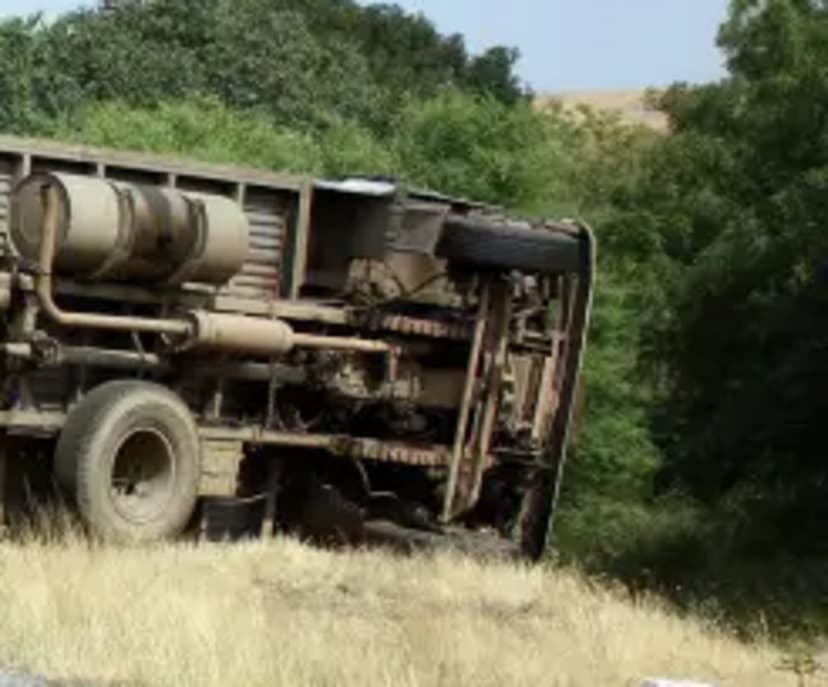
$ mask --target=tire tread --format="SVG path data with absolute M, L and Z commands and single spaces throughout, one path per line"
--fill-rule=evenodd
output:
M 188 409 L 176 395 L 164 387 L 153 383 L 133 380 L 117 380 L 102 384 L 88 393 L 70 412 L 57 443 L 55 454 L 55 471 L 61 485 L 71 493 L 84 520 L 93 532 L 105 540 L 127 543 L 144 539 L 138 531 L 131 536 L 114 522 L 107 522 L 99 517 L 95 505 L 95 483 L 99 466 L 96 460 L 96 445 L 102 442 L 101 429 L 110 412 L 117 412 L 126 398 L 135 398 L 137 404 L 142 400 L 162 400 L 177 406 L 183 411 L 182 416 L 189 418 L 187 431 L 191 434 L 197 448 L 197 432 Z M 186 520 L 180 513 L 191 513 L 197 498 L 199 458 L 196 454 L 197 467 L 195 484 L 187 484 L 182 496 L 177 489 L 174 499 L 179 499 L 161 528 L 164 532 L 160 536 L 146 538 L 165 538 L 179 533 Z

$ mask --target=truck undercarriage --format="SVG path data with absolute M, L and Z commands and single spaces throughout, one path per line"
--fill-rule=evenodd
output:
M 3 316 L 0 481 L 0 515 L 9 522 L 21 496 L 52 485 L 73 505 L 92 534 L 116 542 L 152 541 L 195 529 L 209 538 L 281 531 L 320 541 L 351 543 L 385 539 L 426 544 L 456 539 L 455 532 L 491 532 L 532 559 L 542 555 L 560 483 L 591 302 L 594 250 L 591 232 L 579 223 L 518 221 L 495 208 L 373 180 L 313 181 L 254 171 L 8 138 L 0 141 L 0 307 Z

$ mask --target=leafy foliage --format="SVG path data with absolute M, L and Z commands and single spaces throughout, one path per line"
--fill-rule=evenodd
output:
M 113 14 L 89 9 L 73 12 L 48 25 L 36 18 L 0 22 L 0 59 L 7 68 L 0 80 L 0 128 L 25 131 L 37 126 L 40 117 L 64 114 L 82 105 L 113 100 L 145 108 L 165 102 L 211 96 L 234 108 L 257 109 L 281 124 L 305 129 L 323 127 L 333 118 L 351 120 L 378 131 L 391 125 L 394 115 L 409 97 L 432 97 L 447 86 L 487 94 L 513 104 L 525 94 L 513 72 L 518 53 L 498 46 L 478 58 L 468 54 L 461 36 L 442 36 L 424 16 L 410 15 L 392 4 L 362 8 L 351 0 L 156 0 L 151 3 L 129 3 Z
M 770 0 L 764 3 L 735 2 L 720 37 L 734 75 L 725 83 L 697 89 L 679 87 L 667 94 L 663 104 L 675 122 L 676 134 L 663 144 L 653 160 L 659 171 L 644 192 L 662 203 L 658 228 L 673 274 L 667 296 L 668 311 L 652 333 L 653 349 L 669 370 L 667 405 L 657 426 L 663 433 L 669 469 L 664 477 L 710 501 L 745 490 L 763 494 L 758 504 L 749 499 L 766 544 L 811 552 L 824 547 L 828 466 L 823 458 L 821 419 L 827 408 L 820 380 L 825 377 L 828 334 L 823 314 L 828 301 L 825 278 L 828 167 L 828 10 L 822 3 L 787 0 Z
M 828 164 L 828 5 L 814 0 L 736 0 L 718 39 L 728 59 L 731 75 L 719 83 L 696 87 L 675 85 L 660 97 L 660 106 L 671 118 L 672 134 L 641 146 L 631 174 L 599 190 L 606 207 L 602 246 L 612 252 L 613 280 L 631 265 L 638 278 L 625 283 L 631 294 L 639 335 L 607 351 L 632 351 L 637 340 L 640 365 L 630 374 L 644 390 L 645 432 L 658 450 L 651 491 L 642 499 L 619 498 L 616 484 L 600 480 L 586 462 L 562 526 L 563 536 L 582 561 L 640 584 L 643 578 L 671 595 L 681 587 L 685 598 L 712 594 L 744 620 L 746 608 L 762 607 L 778 628 L 814 629 L 828 620 L 816 611 L 814 600 L 825 596 L 824 567 L 828 521 L 828 465 L 824 458 L 825 381 L 828 377 L 828 266 L 825 228 Z M 584 510 L 629 514 L 629 527 L 599 529 L 597 516 Z M 662 500 L 676 491 L 693 500 L 681 506 Z M 624 473 L 635 474 L 637 458 L 618 459 Z M 597 336 L 613 307 L 598 316 Z M 596 529 L 592 540 L 585 536 L 585 522 Z M 618 322 L 610 331 L 618 336 L 626 327 Z M 689 514 L 681 525 L 672 519 L 682 512 Z M 590 447 L 588 461 L 604 453 Z M 617 427 L 612 436 L 626 436 Z
M 470 86 L 480 93 L 486 94 L 505 104 L 512 105 L 526 98 L 527 95 L 514 72 L 515 66 L 521 56 L 517 49 L 500 46 L 495 46 L 481 55 L 472 59 L 469 65 L 467 79 Z
M 271 169 L 306 173 L 321 173 L 324 166 L 324 155 L 317 141 L 309 134 L 293 130 L 277 128 L 261 115 L 230 110 L 215 99 L 203 99 L 198 101 L 162 104 L 158 108 L 138 109 L 120 102 L 103 103 L 80 110 L 71 117 L 56 121 L 43 130 L 50 136 L 62 140 L 130 150 L 193 156 L 207 161 L 225 163 L 244 163 Z
M 570 182 L 576 166 L 578 142 L 574 124 L 566 117 L 541 114 L 525 103 L 507 106 L 490 97 L 472 98 L 456 93 L 449 93 L 424 103 L 413 103 L 403 111 L 399 140 L 403 167 L 412 179 L 450 193 L 463 194 L 531 212 L 543 212 L 563 202 L 572 203 Z
M 0 23 L 0 64 L 4 65 L 0 77 L 0 129 L 20 133 L 35 130 L 51 117 L 79 106 L 83 97 L 82 90 L 76 82 L 61 71 L 53 69 L 53 65 L 62 59 L 61 45 L 50 43 L 39 29 L 38 18 L 22 19 L 14 18 Z

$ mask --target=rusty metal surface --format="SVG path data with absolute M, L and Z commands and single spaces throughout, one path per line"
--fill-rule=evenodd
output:
M 334 455 L 383 462 L 394 462 L 408 465 L 428 467 L 446 467 L 450 460 L 450 450 L 443 446 L 425 446 L 400 442 L 383 441 L 369 438 L 359 438 L 337 435 L 308 434 L 268 431 L 256 426 L 238 428 L 224 427 L 202 428 L 198 431 L 203 441 L 238 441 L 298 448 L 311 448 L 328 450 Z
M 529 558 L 538 559 L 547 547 L 549 533 L 553 525 L 567 457 L 566 452 L 580 373 L 587 340 L 587 329 L 592 307 L 596 263 L 594 234 L 589 226 L 581 225 L 582 232 L 579 239 L 582 245 L 579 277 L 568 277 L 561 306 L 565 314 L 566 336 L 561 339 L 560 357 L 556 372 L 559 376 L 559 388 L 558 403 L 547 439 L 543 467 L 536 482 L 524 497 L 519 523 L 522 547 Z
M 387 462 L 424 467 L 447 467 L 451 459 L 451 453 L 447 446 L 422 446 L 398 442 L 392 442 L 359 438 L 334 438 L 331 449 L 334 453 L 364 460 Z
M 490 286 L 487 281 L 482 288 L 473 338 L 466 369 L 466 381 L 460 406 L 451 457 L 449 477 L 443 506 L 442 517 L 443 521 L 449 521 L 455 513 L 455 500 L 467 436 L 469 419 L 471 411 L 486 328 L 488 318 L 490 295 Z
M 558 363 L 560 356 L 562 341 L 556 340 L 551 353 L 544 361 L 539 375 L 540 379 L 534 395 L 534 412 L 532 417 L 531 432 L 532 438 L 539 441 L 548 436 L 559 404 L 560 393 Z
M 435 306 L 457 309 L 465 305 L 462 284 L 449 274 L 447 260 L 415 252 L 401 252 L 386 248 L 380 257 L 352 259 L 347 268 L 346 290 L 373 309 L 397 302 L 425 303 Z
M 489 346 L 489 363 L 487 373 L 486 388 L 481 421 L 478 435 L 473 438 L 469 469 L 461 474 L 462 478 L 458 484 L 459 509 L 470 509 L 478 499 L 484 470 L 488 461 L 499 408 L 502 399 L 501 394 L 509 340 L 508 336 L 511 317 L 512 304 L 506 285 L 499 285 L 494 299 L 490 324 L 491 330 L 491 340 Z
M 203 426 L 199 428 L 199 435 L 203 440 L 222 441 L 229 441 L 233 440 L 265 445 L 276 445 L 299 448 L 329 449 L 335 440 L 334 436 L 271 431 L 263 429 L 259 424 L 241 427 L 223 426 Z
M 387 314 L 378 318 L 376 329 L 408 335 L 439 339 L 466 340 L 471 338 L 473 327 L 469 324 L 448 322 L 418 318 L 402 315 Z

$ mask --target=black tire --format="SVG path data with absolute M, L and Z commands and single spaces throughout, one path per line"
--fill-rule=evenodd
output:
M 113 381 L 95 388 L 70 412 L 57 443 L 54 468 L 59 481 L 73 496 L 83 519 L 92 533 L 105 541 L 130 544 L 163 540 L 180 534 L 187 525 L 196 504 L 200 475 L 200 444 L 196 426 L 187 407 L 175 394 L 158 385 L 135 381 Z
M 450 216 L 445 225 L 436 250 L 437 255 L 459 263 L 501 270 L 517 270 L 529 273 L 551 274 L 578 271 L 580 246 L 577 237 L 560 231 L 509 226 L 482 218 Z

